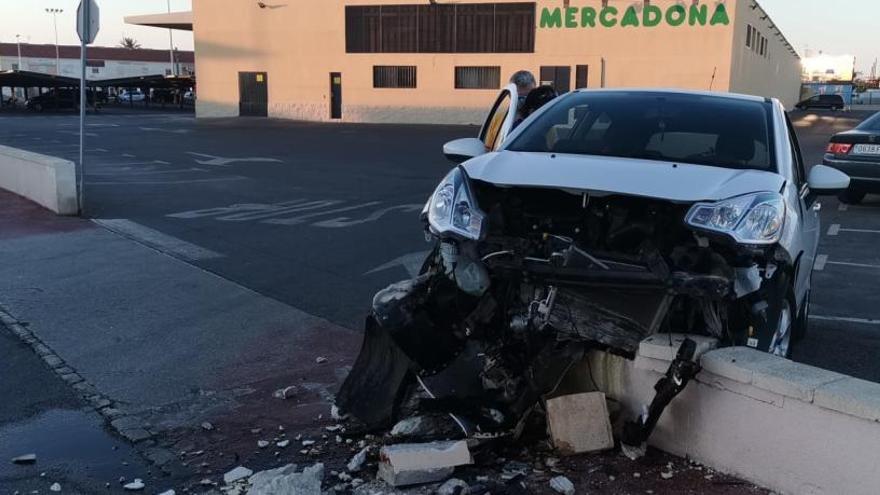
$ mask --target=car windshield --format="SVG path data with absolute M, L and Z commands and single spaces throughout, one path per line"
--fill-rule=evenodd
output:
M 857 129 L 865 131 L 880 131 L 880 112 L 878 112 L 861 123 L 857 128 Z
M 513 151 L 562 153 L 607 156 L 708 165 L 730 168 L 773 170 L 772 142 L 769 136 L 770 107 L 768 103 L 707 95 L 696 95 L 650 92 L 578 92 L 567 95 L 540 115 L 511 142 L 507 149 Z

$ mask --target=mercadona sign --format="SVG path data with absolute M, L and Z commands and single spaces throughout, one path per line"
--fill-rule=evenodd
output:
M 655 27 L 664 23 L 674 27 L 685 25 L 700 26 L 728 25 L 730 21 L 725 3 L 718 3 L 712 8 L 705 4 L 687 6 L 676 4 L 664 9 L 655 5 L 645 5 L 640 12 L 633 6 L 627 7 L 621 16 L 620 8 L 608 6 L 597 9 L 592 7 L 542 8 L 539 25 L 543 28 L 594 28 L 598 27 L 611 28 L 616 26 L 625 27 Z

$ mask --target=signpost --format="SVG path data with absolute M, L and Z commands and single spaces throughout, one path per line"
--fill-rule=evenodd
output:
M 80 112 L 79 133 L 79 203 L 80 215 L 84 215 L 85 211 L 84 194 L 85 185 L 84 180 L 84 156 L 85 116 L 87 104 L 86 79 L 87 53 L 87 45 L 93 43 L 99 30 L 99 8 L 95 0 L 81 0 L 77 10 L 77 33 L 81 42 L 80 102 L 79 108 Z

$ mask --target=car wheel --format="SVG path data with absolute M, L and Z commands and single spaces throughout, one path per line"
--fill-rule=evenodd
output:
M 838 197 L 840 201 L 844 203 L 853 205 L 858 204 L 865 198 L 867 192 L 849 189 L 841 193 L 840 193 Z
M 793 312 L 794 304 L 792 304 L 791 298 L 786 298 L 784 305 L 778 316 L 776 328 L 770 343 L 768 351 L 772 354 L 781 357 L 786 358 L 790 357 L 793 345 L 793 337 L 795 322 L 793 318 Z

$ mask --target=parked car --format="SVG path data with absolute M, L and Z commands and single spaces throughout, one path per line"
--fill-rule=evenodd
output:
M 851 130 L 833 135 L 829 143 L 822 163 L 848 174 L 851 178 L 851 183 L 848 189 L 840 195 L 841 201 L 850 204 L 859 204 L 868 193 L 880 193 L 880 111 Z
M 79 90 L 75 89 L 52 89 L 40 95 L 34 96 L 30 98 L 26 101 L 26 108 L 37 112 L 41 112 L 45 110 L 79 110 L 80 96 Z M 94 93 L 90 89 L 87 93 L 87 102 L 89 106 L 94 106 Z
M 123 91 L 117 95 L 117 101 L 121 103 L 122 102 L 141 102 L 145 100 L 145 94 L 138 90 L 134 91 Z
M 841 110 L 845 108 L 846 104 L 842 96 L 837 94 L 816 95 L 797 103 L 796 108 L 800 110 L 805 110 L 813 108 L 817 108 L 835 110 Z

